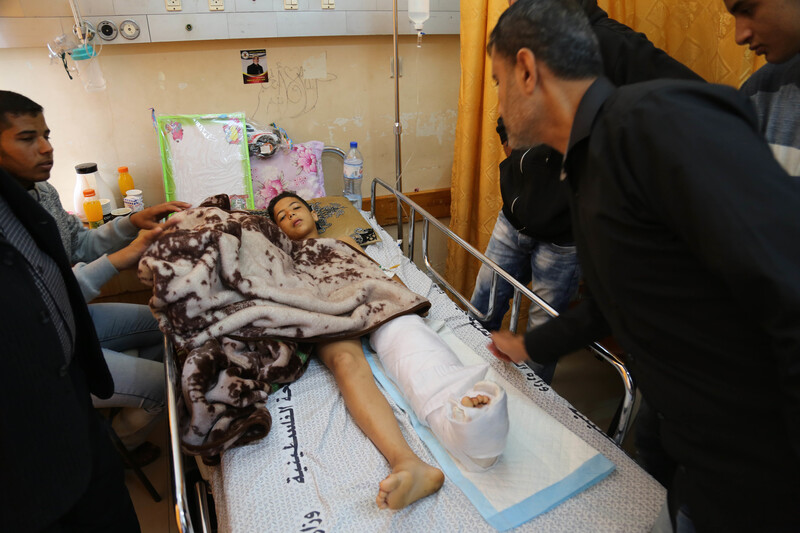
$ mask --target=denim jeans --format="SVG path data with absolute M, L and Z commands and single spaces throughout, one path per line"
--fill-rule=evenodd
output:
M 119 407 L 123 408 L 113 420 L 113 427 L 126 447 L 131 450 L 143 443 L 160 418 L 165 406 L 166 398 L 163 358 L 163 337 L 157 326 L 157 322 L 147 306 L 122 303 L 103 303 L 88 305 L 102 347 L 104 356 L 114 381 L 114 394 L 108 399 L 102 400 L 93 396 L 93 405 L 98 408 Z M 138 348 L 138 356 L 127 355 L 122 351 Z
M 696 533 L 696 529 L 689 513 L 687 505 L 681 505 L 675 518 L 674 527 L 670 515 L 668 503 L 665 501 L 656 519 L 655 523 L 649 533 Z
M 533 292 L 560 313 L 566 309 L 570 301 L 576 295 L 580 274 L 580 269 L 575 246 L 561 246 L 539 241 L 521 233 L 512 226 L 501 211 L 499 214 L 485 254 L 507 272 L 524 285 L 530 283 Z M 488 330 L 494 331 L 500 328 L 504 316 L 509 308 L 509 301 L 513 294 L 511 285 L 498 278 L 494 309 L 493 313 L 480 323 Z M 488 308 L 492 274 L 489 268 L 482 264 L 470 303 L 484 314 Z M 530 307 L 527 328 L 531 329 L 545 322 L 550 318 L 549 314 L 533 302 Z M 541 367 L 532 369 L 545 379 Z

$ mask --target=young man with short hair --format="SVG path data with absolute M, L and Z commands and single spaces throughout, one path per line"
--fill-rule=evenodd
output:
M 748 96 L 756 107 L 761 130 L 770 145 L 776 158 L 792 177 L 800 177 L 800 3 L 795 0 L 725 0 L 725 4 L 735 20 L 735 39 L 738 44 L 747 46 L 758 55 L 763 55 L 768 62 L 748 79 L 741 87 L 741 91 Z
M 0 91 L 0 166 L 40 204 L 54 219 L 70 264 L 86 301 L 90 301 L 98 295 L 102 286 L 122 269 L 135 267 L 141 255 L 161 229 L 160 218 L 189 206 L 183 202 L 172 202 L 158 205 L 113 221 L 94 230 L 87 230 L 77 217 L 65 212 L 55 188 L 47 182 L 53 165 L 53 148 L 49 140 L 50 133 L 41 106 L 24 96 L 10 91 Z M 161 361 L 163 341 L 155 320 L 147 306 L 122 303 L 90 304 L 89 309 L 115 384 L 115 394 L 109 399 L 94 398 L 95 407 L 122 407 L 121 411 L 114 417 L 113 426 L 136 463 L 142 467 L 158 458 L 159 448 L 145 439 L 161 417 L 165 404 L 164 371 Z M 138 358 L 122 352 L 132 348 L 139 348 Z
M 98 531 L 139 532 L 139 524 L 124 482 L 123 466 L 109 439 L 104 424 L 91 404 L 90 392 L 103 399 L 112 396 L 114 388 L 89 312 L 63 247 L 56 222 L 22 186 L 19 180 L 0 167 L 0 325 L 3 370 L 0 374 L 0 390 L 4 407 L 0 420 L 0 531 Z M 1 160 L 16 172 L 28 172 L 37 179 L 46 179 L 53 163 L 47 129 L 35 128 L 2 140 Z M 0 120 L 12 119 L 20 113 L 5 111 Z

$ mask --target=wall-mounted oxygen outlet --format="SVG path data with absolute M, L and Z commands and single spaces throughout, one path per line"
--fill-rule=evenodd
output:
M 297 10 L 298 8 L 298 0 L 283 0 L 284 8 L 286 10 Z
M 182 9 L 181 0 L 165 0 L 166 10 L 169 11 L 181 11 Z
M 208 0 L 209 8 L 210 11 L 223 11 L 224 9 L 224 0 Z

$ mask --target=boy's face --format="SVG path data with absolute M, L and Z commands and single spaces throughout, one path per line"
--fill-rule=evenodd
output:
M 295 198 L 287 197 L 278 201 L 275 205 L 273 210 L 275 221 L 279 228 L 288 236 L 293 240 L 299 240 L 318 237 L 316 227 L 316 223 L 318 216 L 307 208 L 302 202 Z
M 53 163 L 53 149 L 49 139 L 50 132 L 41 113 L 34 115 L 12 115 L 7 113 L 5 118 L 9 126 L 0 131 L 0 167 L 8 172 L 25 186 L 30 187 L 35 183 L 45 181 L 49 178 Z
M 738 45 L 746 45 L 758 55 L 764 55 L 767 61 L 771 63 L 781 63 L 791 59 L 800 52 L 800 3 L 796 0 L 724 0 L 727 9 L 735 17 L 735 39 Z

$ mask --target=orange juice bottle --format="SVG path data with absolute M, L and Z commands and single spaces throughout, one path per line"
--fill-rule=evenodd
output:
M 83 207 L 90 230 L 103 225 L 103 216 L 102 207 L 98 198 L 96 197 L 94 189 L 86 189 L 83 191 L 84 199 Z
M 122 166 L 118 168 L 119 176 L 118 181 L 119 189 L 123 199 L 126 195 L 127 191 L 135 188 L 133 180 L 131 176 L 128 172 L 128 166 Z

